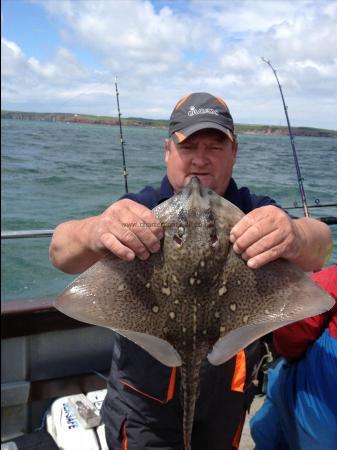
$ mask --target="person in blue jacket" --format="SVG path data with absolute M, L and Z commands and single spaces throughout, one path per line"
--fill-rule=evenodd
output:
M 60 224 L 55 230 L 50 247 L 50 258 L 55 266 L 68 273 L 78 273 L 84 271 L 110 251 L 123 260 L 130 261 L 136 258 L 146 260 L 151 254 L 159 251 L 163 230 L 151 209 L 180 191 L 196 175 L 203 185 L 213 190 L 239 207 L 246 215 L 231 230 L 230 238 L 234 251 L 240 254 L 250 268 L 256 269 L 271 261 L 281 257 L 301 266 L 305 270 L 315 270 L 321 268 L 331 246 L 331 236 L 328 226 L 311 218 L 292 219 L 268 197 L 254 195 L 245 187 L 238 187 L 232 176 L 238 148 L 233 119 L 226 104 L 221 98 L 203 92 L 190 94 L 178 102 L 171 115 L 169 125 L 169 135 L 165 142 L 164 156 L 167 170 L 159 189 L 147 187 L 137 194 L 128 194 L 108 207 L 99 215 Z M 102 411 L 109 448 L 115 450 L 181 450 L 183 446 L 182 431 L 182 408 L 179 396 L 179 370 L 165 367 L 130 341 L 118 336 L 114 347 L 107 394 Z M 200 371 L 200 394 L 197 402 L 192 439 L 192 450 L 231 450 L 238 447 L 247 409 L 253 398 L 252 375 L 260 357 L 258 341 L 240 352 L 229 361 L 217 367 L 211 366 L 205 359 Z M 139 226 L 127 227 L 131 223 Z
M 274 347 L 281 357 L 274 368 L 269 369 L 268 380 L 267 397 L 263 405 L 250 422 L 252 436 L 256 445 L 254 450 L 335 450 L 337 446 L 337 398 L 336 391 L 337 369 L 337 266 L 333 265 L 313 274 L 311 278 L 336 301 L 335 305 L 331 310 L 319 315 L 308 318 L 283 327 L 273 332 Z

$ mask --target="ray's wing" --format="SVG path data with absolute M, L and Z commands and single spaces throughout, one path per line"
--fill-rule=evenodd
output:
M 161 264 L 161 252 L 153 255 L 146 261 L 140 261 L 136 259 L 130 263 L 118 259 L 111 254 L 99 261 L 75 279 L 56 300 L 55 307 L 65 314 L 80 321 L 109 328 L 128 338 L 143 348 L 154 357 L 165 365 L 172 367 L 181 365 L 181 358 L 174 348 L 165 339 L 164 331 L 166 315 L 157 313 L 160 308 L 164 309 L 163 298 L 158 291 L 158 279 L 154 273 Z
M 328 311 L 334 305 L 334 301 L 299 268 L 291 263 L 281 259 L 270 263 L 257 270 L 249 269 L 246 264 L 231 248 L 223 274 L 223 283 L 227 293 L 223 296 L 221 314 L 222 337 L 217 341 L 208 357 L 209 361 L 214 365 L 219 365 L 231 358 L 240 350 L 262 336 L 274 330 L 290 323 Z

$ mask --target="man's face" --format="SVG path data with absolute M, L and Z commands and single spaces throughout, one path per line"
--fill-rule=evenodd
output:
M 203 186 L 208 187 L 216 192 L 220 195 L 223 195 L 228 186 L 236 159 L 237 148 L 237 144 L 230 141 L 226 135 L 217 130 L 207 129 L 195 133 L 181 143 L 176 145 L 172 140 L 167 140 L 165 146 L 165 159 L 168 178 L 175 192 L 178 192 L 185 187 L 193 176 L 198 176 Z

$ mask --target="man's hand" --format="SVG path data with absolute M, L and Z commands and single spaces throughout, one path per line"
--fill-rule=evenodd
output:
M 270 205 L 253 210 L 241 219 L 233 228 L 230 235 L 230 240 L 233 244 L 234 251 L 239 254 L 246 261 L 248 266 L 255 269 L 261 267 L 267 263 L 279 258 L 284 258 L 290 260 L 294 260 L 298 257 L 303 241 L 304 237 L 295 220 L 290 219 L 288 215 L 282 210 L 277 207 Z
M 84 219 L 65 222 L 56 227 L 49 249 L 50 259 L 54 266 L 65 272 L 73 274 L 82 272 L 99 260 L 107 253 L 111 252 L 121 259 L 129 261 L 137 257 L 143 260 L 147 259 L 151 253 L 157 252 L 160 248 L 160 240 L 163 236 L 163 230 L 159 221 L 149 209 L 129 199 L 123 199 L 111 205 L 102 214 Z
M 257 269 L 270 262 L 279 258 L 283 258 L 296 264 L 306 271 L 320 270 L 331 255 L 332 247 L 332 236 L 329 227 L 324 223 L 318 220 L 310 218 L 291 219 L 285 212 L 277 207 L 271 205 L 255 209 L 242 218 L 232 229 L 230 235 L 230 240 L 233 244 L 233 248 L 236 253 L 240 254 L 250 268 Z
M 105 210 L 91 225 L 90 242 L 90 246 L 93 251 L 106 249 L 114 254 L 118 257 L 124 260 L 132 260 L 136 256 L 143 260 L 147 259 L 151 254 L 160 250 L 160 240 L 163 236 L 163 230 L 159 221 L 151 211 L 146 207 L 128 199 L 123 199 L 115 203 Z

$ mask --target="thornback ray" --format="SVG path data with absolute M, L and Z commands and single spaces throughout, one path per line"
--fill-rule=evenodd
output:
M 256 339 L 286 324 L 327 311 L 334 305 L 333 300 L 300 269 L 287 261 L 277 260 L 257 270 L 251 270 L 233 250 L 229 238 L 230 230 L 244 215 L 238 208 L 208 188 L 202 187 L 198 178 L 194 177 L 182 191 L 152 210 L 165 229 L 160 252 L 152 254 L 147 261 L 134 260 L 130 262 L 123 261 L 110 254 L 95 264 L 75 279 L 55 301 L 56 308 L 71 317 L 84 322 L 109 328 L 133 341 L 162 363 L 170 367 L 181 366 L 181 384 L 184 414 L 183 423 L 185 450 L 190 450 L 195 404 L 199 390 L 199 371 L 202 360 L 207 356 L 210 362 L 215 365 L 225 362 Z

